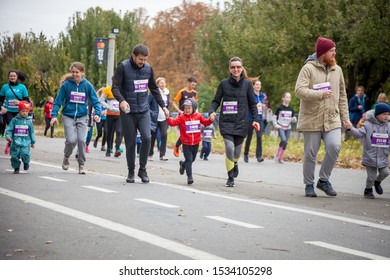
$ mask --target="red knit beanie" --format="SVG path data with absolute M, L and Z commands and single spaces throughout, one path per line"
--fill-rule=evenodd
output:
M 316 50 L 317 58 L 318 58 L 327 52 L 331 49 L 336 46 L 334 42 L 331 40 L 323 37 L 319 37 L 317 40 L 315 48 Z
M 24 109 L 28 110 L 29 112 L 30 110 L 30 105 L 27 101 L 23 100 L 24 101 L 19 102 L 18 110 L 19 112 Z

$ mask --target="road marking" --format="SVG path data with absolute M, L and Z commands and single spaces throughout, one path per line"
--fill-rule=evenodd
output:
M 118 192 L 107 189 L 93 186 L 81 186 L 81 187 L 89 189 L 98 191 L 106 193 L 116 193 Z
M 46 176 L 39 176 L 39 178 L 50 180 L 60 182 L 66 182 L 67 180 L 60 179 L 52 177 Z
M 168 208 L 179 208 L 179 206 L 177 206 L 173 205 L 160 202 L 152 200 L 140 198 L 135 198 L 135 200 L 156 205 Z
M 64 206 L 19 193 L 6 189 L 0 187 L 0 194 L 8 196 L 52 210 L 78 219 L 113 231 L 118 232 L 141 241 L 187 257 L 196 260 L 224 260 L 221 257 L 199 250 L 181 244 L 144 231 L 138 230 L 134 228 L 118 223 L 92 215 L 70 208 Z
M 208 218 L 224 222 L 237 225 L 248 228 L 255 229 L 259 228 L 263 228 L 263 227 L 256 225 L 251 224 L 238 221 L 218 216 L 206 216 L 204 217 Z
M 262 202 L 242 198 L 223 195 L 205 191 L 198 190 L 194 188 L 185 187 L 185 186 L 166 183 L 152 181 L 150 182 L 154 184 L 184 191 L 206 195 L 214 197 L 221 198 L 253 204 L 270 207 L 276 208 L 284 210 L 307 214 L 341 221 L 358 225 L 370 227 L 390 231 L 390 226 L 360 220 L 326 213 L 312 210 L 308 210 L 294 207 Z M 108 174 L 92 172 L 88 172 L 122 179 L 125 177 L 114 174 Z M 33 161 L 31 162 L 39 165 L 57 168 L 62 168 L 57 166 L 38 162 Z M 1 158 L 7 158 L 1 156 Z
M 331 219 L 354 224 L 364 226 L 386 230 L 390 231 L 390 226 L 360 220 L 326 213 L 312 210 L 308 210 L 294 207 L 256 201 L 248 199 L 242 198 L 223 195 L 206 191 L 203 191 L 179 185 L 176 185 L 167 183 L 153 182 L 153 183 L 171 188 L 176 189 L 187 191 L 194 193 L 202 194 L 214 197 L 227 199 L 230 200 L 243 202 L 253 204 L 270 207 L 276 208 L 284 210 L 307 214 Z
M 347 248 L 319 241 L 307 241 L 303 243 L 314 245 L 328 249 L 337 251 L 362 257 L 365 258 L 375 260 L 389 260 L 390 258 L 385 257 L 365 252 Z

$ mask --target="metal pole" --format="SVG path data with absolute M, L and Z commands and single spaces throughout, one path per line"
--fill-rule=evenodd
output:
M 115 41 L 116 35 L 112 33 L 109 36 L 109 42 L 107 62 L 107 68 L 106 85 L 108 86 L 112 85 L 112 77 L 114 74 L 114 70 L 115 50 Z

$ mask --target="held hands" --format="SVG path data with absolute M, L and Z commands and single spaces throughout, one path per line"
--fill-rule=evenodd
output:
M 343 123 L 345 128 L 348 130 L 352 129 L 353 126 L 351 122 L 349 121 L 351 120 L 344 120 Z
M 215 120 L 216 114 L 215 112 L 214 112 L 210 114 L 209 117 L 210 120 L 213 121 Z
M 58 119 L 56 118 L 52 118 L 50 122 L 50 126 L 55 126 L 53 125 L 58 124 Z
M 333 91 L 331 90 L 327 90 L 323 92 L 323 97 L 324 99 L 328 99 L 332 97 L 333 93 Z
M 252 126 L 257 130 L 255 131 L 260 131 L 260 124 L 257 122 L 253 122 Z

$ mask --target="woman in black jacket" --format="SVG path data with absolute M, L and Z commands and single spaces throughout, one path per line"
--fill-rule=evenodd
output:
M 220 112 L 219 125 L 221 134 L 224 138 L 226 159 L 226 167 L 228 175 L 227 187 L 235 187 L 234 180 L 238 175 L 238 161 L 240 157 L 242 145 L 248 130 L 249 110 L 251 110 L 254 120 L 252 125 L 259 131 L 260 127 L 257 111 L 257 105 L 253 93 L 253 88 L 250 80 L 247 76 L 242 64 L 242 60 L 238 57 L 232 57 L 229 62 L 229 67 L 230 77 L 221 81 L 209 109 L 209 115 L 214 114 L 222 102 L 222 106 Z

